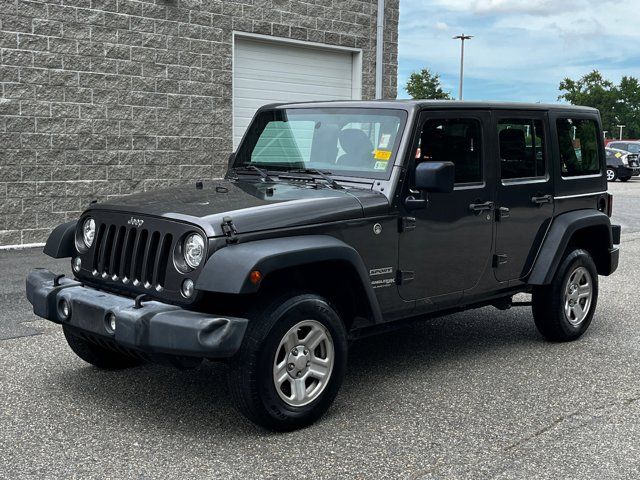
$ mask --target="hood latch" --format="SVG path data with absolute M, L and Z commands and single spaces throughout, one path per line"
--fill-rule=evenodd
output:
M 223 233 L 227 238 L 226 242 L 229 244 L 237 243 L 238 239 L 236 238 L 237 230 L 235 226 L 231 217 L 225 216 L 223 218 L 223 222 L 221 226 Z

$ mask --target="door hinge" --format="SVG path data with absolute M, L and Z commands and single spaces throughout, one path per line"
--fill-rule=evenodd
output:
M 510 209 L 506 207 L 499 207 L 496 211 L 496 220 L 499 221 L 503 219 L 511 217 L 510 216 Z
M 495 254 L 493 257 L 493 268 L 497 268 L 501 265 L 505 264 L 508 262 L 508 258 L 506 254 Z
M 396 283 L 397 285 L 401 285 L 413 281 L 415 277 L 415 275 L 414 271 L 405 271 L 397 270 L 396 275 Z
M 414 230 L 416 227 L 416 218 L 414 217 L 401 217 L 399 220 L 399 232 L 405 232 Z

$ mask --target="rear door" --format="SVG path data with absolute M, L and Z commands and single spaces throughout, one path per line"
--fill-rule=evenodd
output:
M 528 274 L 552 219 L 554 210 L 552 176 L 549 171 L 550 162 L 548 117 L 545 112 L 516 112 L 497 111 L 494 115 L 494 133 L 497 137 L 497 161 L 493 163 L 498 166 L 496 225 L 496 246 L 493 262 L 495 277 L 499 282 L 521 279 Z

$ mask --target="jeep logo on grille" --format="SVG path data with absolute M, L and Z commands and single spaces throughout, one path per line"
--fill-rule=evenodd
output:
M 143 225 L 144 221 L 144 220 L 131 217 L 128 221 L 127 223 L 130 225 L 137 227 L 141 227 Z

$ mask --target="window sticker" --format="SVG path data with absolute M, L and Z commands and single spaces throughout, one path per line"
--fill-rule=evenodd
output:
M 392 152 L 388 150 L 375 150 L 374 153 L 374 157 L 376 160 L 387 161 L 391 158 L 391 156 Z
M 388 148 L 391 136 L 390 134 L 382 134 L 380 138 L 380 140 L 378 148 L 381 149 L 386 149 Z
M 615 157 L 618 158 L 622 157 L 622 154 L 618 152 L 616 152 Z
M 374 165 L 374 170 L 386 170 L 388 163 L 387 161 L 376 161 Z

